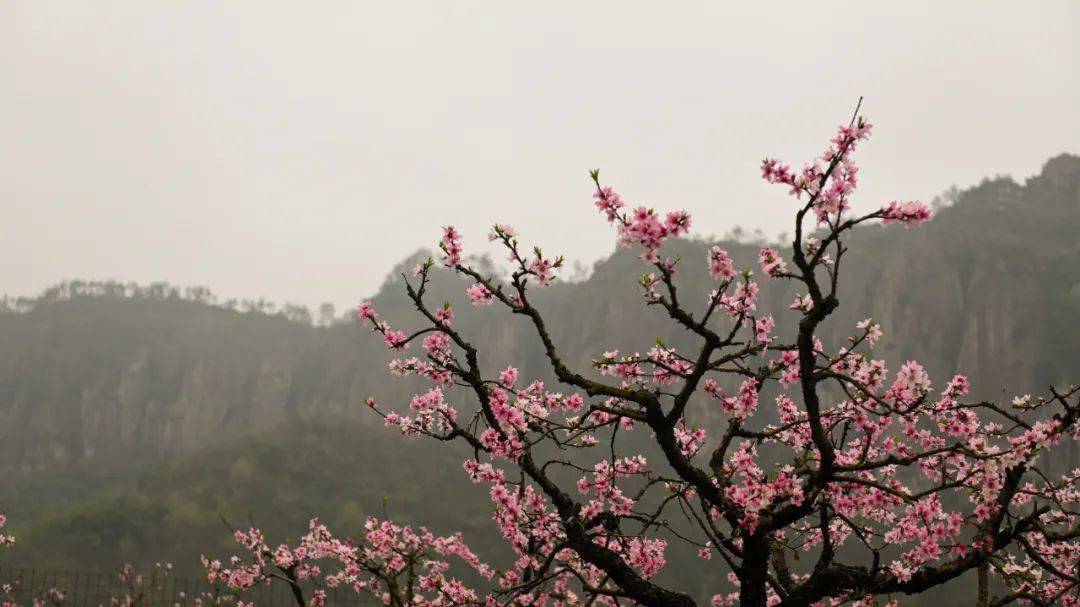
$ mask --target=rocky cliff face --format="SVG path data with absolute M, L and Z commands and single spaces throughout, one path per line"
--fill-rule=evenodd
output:
M 363 423 L 375 423 L 358 405 L 368 393 L 387 399 L 406 398 L 411 385 L 386 377 L 384 348 L 352 322 L 317 328 L 272 315 L 231 311 L 175 297 L 109 296 L 74 296 L 39 303 L 26 312 L 0 314 L 0 469 L 53 470 L 90 463 L 121 466 L 176 457 L 243 436 L 261 434 L 299 417 L 348 415 Z M 910 357 L 925 361 L 939 383 L 959 369 L 971 375 L 978 397 L 1043 390 L 1047 384 L 1080 380 L 1080 241 L 1080 157 L 1062 155 L 1048 162 L 1043 173 L 1020 185 L 1008 179 L 989 180 L 965 192 L 923 229 L 869 227 L 856 233 L 845 261 L 841 307 L 822 337 L 838 345 L 860 319 L 873 315 L 887 330 L 880 349 L 893 369 Z M 689 335 L 672 327 L 656 308 L 644 307 L 633 280 L 642 270 L 633 255 L 623 251 L 600 263 L 588 281 L 549 288 L 536 296 L 568 361 L 583 369 L 601 349 L 645 350 L 659 337 L 674 345 L 691 343 Z M 458 301 L 459 326 L 485 348 L 483 363 L 494 367 L 512 361 L 530 375 L 549 378 L 540 350 L 523 321 L 495 309 L 475 310 L 463 303 L 463 284 L 441 275 L 433 296 Z M 710 289 L 704 269 L 706 242 L 672 242 L 670 251 L 686 258 L 680 279 L 686 296 Z M 392 321 L 407 325 L 413 318 L 396 281 L 390 280 L 375 300 Z M 783 326 L 793 294 L 791 285 L 769 282 L 763 286 L 762 300 Z M 754 267 L 755 246 L 727 243 L 740 264 Z
M 341 364 L 360 363 L 349 343 L 354 334 L 347 326 L 334 331 L 301 325 L 281 318 L 231 312 L 189 302 L 81 297 L 45 305 L 26 314 L 0 315 L 0 454 L 0 466 L 24 469 L 41 469 L 87 462 L 122 464 L 146 458 L 157 459 L 190 452 L 233 436 L 249 435 L 272 429 L 288 415 L 312 409 L 327 412 L 341 411 L 352 401 L 352 372 Z

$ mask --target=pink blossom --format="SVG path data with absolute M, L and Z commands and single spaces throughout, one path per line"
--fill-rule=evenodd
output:
M 370 300 L 364 300 L 359 306 L 357 314 L 361 320 L 369 320 L 374 322 L 377 316 L 372 303 Z
M 868 318 L 856 324 L 857 328 L 865 330 L 865 338 L 868 344 L 872 346 L 879 340 L 882 335 L 882 331 L 879 323 L 874 322 L 873 320 Z
M 901 223 L 906 226 L 923 223 L 930 218 L 931 214 L 929 207 L 923 203 L 918 201 L 902 202 L 893 201 L 881 209 L 883 223 Z
M 507 388 L 512 388 L 517 381 L 518 375 L 518 370 L 512 366 L 508 366 L 500 375 L 500 383 Z
M 494 301 L 493 293 L 484 285 L 480 283 L 476 283 L 465 292 L 474 305 L 481 306 L 491 305 Z
M 614 222 L 618 217 L 618 212 L 624 205 L 619 195 L 611 186 L 598 189 L 593 195 L 597 209 L 604 213 L 609 222 Z
M 770 334 L 774 327 L 775 323 L 772 315 L 769 315 L 759 318 L 755 322 L 755 337 L 757 341 L 763 344 L 768 344 L 772 339 Z
M 452 226 L 446 226 L 443 230 L 443 236 L 439 244 L 440 248 L 443 252 L 443 262 L 449 267 L 456 267 L 460 265 L 462 256 L 461 234 Z
M 731 280 L 734 276 L 733 264 L 726 251 L 718 246 L 714 246 L 708 251 L 709 275 L 714 279 L 720 278 L 726 281 Z
M 786 264 L 776 249 L 772 248 L 763 248 L 759 250 L 758 260 L 764 274 L 774 278 L 782 275 L 787 272 Z

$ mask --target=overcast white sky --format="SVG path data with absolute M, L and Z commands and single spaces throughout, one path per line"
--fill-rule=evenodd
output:
M 526 240 L 588 263 L 610 252 L 614 238 L 591 206 L 587 169 L 597 166 L 628 202 L 691 211 L 697 232 L 722 234 L 736 224 L 773 234 L 789 229 L 790 198 L 758 179 L 760 158 L 774 154 L 801 167 L 865 95 L 864 113 L 876 126 L 873 140 L 861 149 L 861 205 L 872 206 L 894 198 L 930 198 L 952 184 L 967 186 L 990 174 L 1032 175 L 1053 154 L 1080 149 L 1080 2 L 1051 2 L 663 2 L 371 2 L 165 1 L 68 2 L 0 0 L 0 292 L 29 295 L 65 278 L 109 278 L 207 285 L 222 296 L 266 296 L 276 301 L 351 303 L 376 289 L 391 266 L 418 247 L 435 243 L 440 225 L 452 222 L 465 232 L 468 251 L 487 250 L 486 227 L 495 220 L 517 226 Z

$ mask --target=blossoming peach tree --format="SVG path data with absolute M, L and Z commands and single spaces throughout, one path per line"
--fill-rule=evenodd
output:
M 922 202 L 893 202 L 865 215 L 854 215 L 848 203 L 858 181 L 853 152 L 870 135 L 871 125 L 858 117 L 840 128 L 823 155 L 798 172 L 771 158 L 762 163 L 763 179 L 786 187 L 797 203 L 791 250 L 760 249 L 760 272 L 766 279 L 796 282 L 799 294 L 790 306 L 798 323 L 790 343 L 776 336 L 774 317 L 758 312 L 754 271 L 737 271 L 727 251 L 712 246 L 705 261 L 714 284 L 688 298 L 675 287 L 680 260 L 661 258 L 662 244 L 690 230 L 689 213 L 630 208 L 593 172 L 595 206 L 617 230 L 620 244 L 638 247 L 647 269 L 639 282 L 644 298 L 699 342 L 690 352 L 659 344 L 644 353 L 597 352 L 591 373 L 566 365 L 540 311 L 530 302 L 530 289 L 551 284 L 564 261 L 524 249 L 512 227 L 495 224 L 488 238 L 506 251 L 513 269 L 507 278 L 479 271 L 464 260 L 461 233 L 446 226 L 440 243 L 442 264 L 472 282 L 466 293 L 475 306 L 503 305 L 531 326 L 562 391 L 522 379 L 514 367 L 488 360 L 456 326 L 450 304 L 432 305 L 427 298 L 434 259 L 417 266 L 405 287 L 424 324 L 407 334 L 382 321 L 370 302 L 361 303 L 358 315 L 396 352 L 419 343 L 422 354 L 393 361 L 394 374 L 420 376 L 434 385 L 399 412 L 369 399 L 369 406 L 405 435 L 466 442 L 475 455 L 463 464 L 471 481 L 489 485 L 495 523 L 518 557 L 498 572 L 478 560 L 457 535 L 444 537 L 372 519 L 359 542 L 338 541 L 317 520 L 298 545 L 271 548 L 256 529 L 236 533 L 249 555 L 226 563 L 206 561 L 211 575 L 242 588 L 277 576 L 292 584 L 300 603 L 322 604 L 321 589 L 305 600 L 300 582 L 311 579 L 373 593 L 389 605 L 571 606 L 604 605 L 695 606 L 691 592 L 666 585 L 658 575 L 671 551 L 687 551 L 711 562 L 736 590 L 711 598 L 714 606 L 894 605 L 899 595 L 919 593 L 974 571 L 978 580 L 976 604 L 1080 605 L 1079 471 L 1051 476 L 1038 456 L 1063 440 L 1077 439 L 1078 388 L 1052 389 L 1046 397 L 1016 399 L 1011 403 L 967 402 L 968 379 L 958 374 L 936 389 L 921 365 L 910 360 L 892 375 L 872 351 L 883 330 L 873 319 L 858 323 L 842 347 L 829 349 L 815 336 L 823 321 L 838 308 L 845 235 L 867 221 L 911 226 L 925 222 L 931 213 Z M 726 420 L 713 438 L 685 420 L 694 407 L 718 408 Z M 448 574 L 450 556 L 471 566 L 487 588 L 470 587 Z M 625 453 L 624 438 L 632 431 L 646 432 L 650 453 Z M 776 393 L 773 416 L 760 415 L 759 393 Z M 991 598 L 989 576 L 998 580 Z

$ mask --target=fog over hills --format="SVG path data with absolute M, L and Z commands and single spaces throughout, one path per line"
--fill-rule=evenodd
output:
M 462 527 L 488 555 L 504 552 L 488 522 L 490 508 L 482 489 L 461 484 L 460 459 L 444 446 L 396 436 L 361 404 L 369 394 L 384 402 L 406 403 L 416 385 L 387 374 L 388 354 L 380 341 L 353 320 L 315 323 L 297 307 L 278 312 L 256 302 L 240 308 L 216 303 L 204 291 L 70 282 L 33 299 L 11 300 L 0 317 L 0 470 L 13 481 L 0 486 L 0 500 L 21 542 L 2 556 L 5 562 L 56 568 L 109 567 L 128 561 L 171 560 L 184 571 L 196 570 L 198 553 L 231 542 L 218 516 L 243 520 L 249 516 L 272 533 L 296 535 L 314 513 L 345 532 L 358 528 L 366 515 L 384 512 L 443 531 Z M 843 272 L 839 310 L 827 323 L 823 341 L 839 345 L 861 319 L 873 315 L 886 332 L 877 349 L 893 369 L 912 357 L 924 362 L 938 387 L 957 371 L 969 374 L 976 398 L 1001 398 L 1080 380 L 1080 157 L 1061 154 L 1024 183 L 997 177 L 951 195 L 922 229 L 864 227 L 853 233 Z M 635 280 L 642 267 L 631 251 L 619 251 L 597 264 L 587 279 L 550 286 L 534 296 L 568 365 L 584 370 L 601 350 L 647 350 L 658 337 L 677 347 L 691 338 L 642 301 Z M 456 326 L 482 349 L 481 363 L 490 372 L 513 362 L 523 375 L 554 383 L 529 326 L 501 309 L 469 307 L 461 280 L 441 272 L 432 287 L 434 300 L 455 302 Z M 669 243 L 667 254 L 684 256 L 678 281 L 686 299 L 711 289 L 704 262 L 708 241 L 682 240 Z M 408 258 L 394 271 L 374 299 L 377 308 L 395 325 L 415 325 L 397 273 L 413 264 Z M 781 332 L 793 322 L 791 284 L 763 281 L 760 305 L 776 316 Z M 758 243 L 722 241 L 740 266 L 753 267 Z M 714 427 L 723 417 L 700 402 L 694 422 Z M 1065 453 L 1062 466 L 1080 465 L 1080 453 Z

